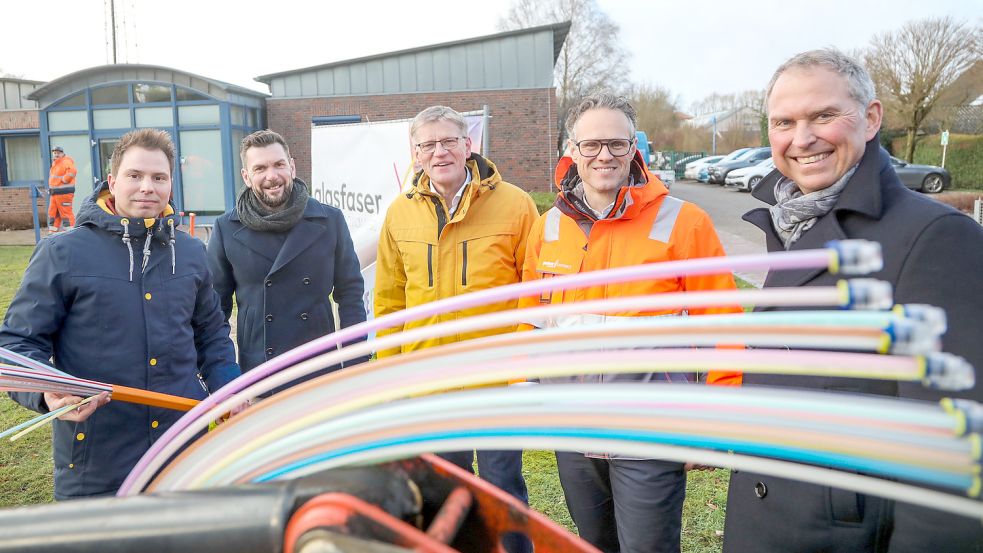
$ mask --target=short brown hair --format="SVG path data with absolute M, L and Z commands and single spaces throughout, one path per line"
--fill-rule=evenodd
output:
M 125 152 L 132 147 L 137 147 L 149 150 L 159 150 L 163 152 L 167 159 L 171 176 L 173 176 L 175 156 L 175 146 L 169 134 L 163 130 L 151 128 L 147 128 L 132 131 L 122 136 L 115 146 L 111 158 L 111 173 L 115 179 Z
M 269 146 L 274 144 L 278 144 L 282 146 L 289 160 L 291 157 L 289 148 L 283 137 L 274 131 L 265 128 L 265 130 L 255 131 L 242 139 L 240 147 L 240 157 L 243 167 L 245 167 L 247 150 L 254 147 L 260 148 Z

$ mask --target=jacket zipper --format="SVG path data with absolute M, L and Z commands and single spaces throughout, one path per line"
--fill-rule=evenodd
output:
M 435 206 L 436 213 L 438 221 L 437 237 L 439 238 L 446 224 L 447 220 L 447 216 L 442 204 L 440 198 L 433 196 L 428 196 Z
M 462 244 L 462 286 L 467 286 L 467 259 L 468 249 L 467 244 L 469 243 L 465 240 Z
M 433 249 L 433 244 L 428 244 L 428 254 L 427 259 L 428 265 L 429 287 L 434 287 L 433 264 L 433 255 L 432 257 Z

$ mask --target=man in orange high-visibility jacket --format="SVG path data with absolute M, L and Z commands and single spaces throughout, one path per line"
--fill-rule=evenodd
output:
M 667 188 L 648 171 L 635 145 L 635 111 L 625 98 L 605 93 L 585 98 L 568 116 L 569 156 L 561 158 L 554 176 L 559 192 L 555 205 L 535 222 L 528 236 L 523 281 L 624 266 L 725 255 L 709 216 L 697 206 L 669 196 Z M 681 522 L 687 470 L 683 463 L 652 459 L 629 458 L 611 453 L 557 451 L 556 455 L 560 480 L 570 513 L 582 538 L 605 552 L 680 552 Z M 673 292 L 735 289 L 734 279 L 729 273 L 611 284 L 556 292 L 521 299 L 520 307 Z M 620 317 L 687 315 L 677 310 L 649 312 L 635 311 L 614 314 L 559 317 L 546 321 L 529 321 L 532 326 L 568 326 Z M 551 380 L 578 382 L 693 380 L 681 374 L 650 373 L 642 374 L 590 375 Z M 722 384 L 740 384 L 740 374 L 711 372 L 706 380 Z M 739 306 L 709 309 L 691 309 L 689 315 L 739 312 Z
M 65 154 L 62 146 L 57 146 L 52 149 L 52 157 L 53 161 L 50 169 L 48 185 L 49 200 L 48 215 L 48 224 L 49 232 L 54 233 L 74 226 L 75 218 L 72 210 L 75 188 L 75 178 L 77 173 L 73 159 Z

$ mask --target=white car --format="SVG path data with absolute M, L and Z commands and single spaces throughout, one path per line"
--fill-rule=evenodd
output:
M 709 156 L 690 162 L 685 165 L 684 178 L 689 179 L 696 180 L 700 171 L 708 165 L 721 160 L 725 156 Z
M 725 182 L 725 186 L 733 186 L 741 190 L 750 192 L 762 178 L 771 172 L 775 167 L 774 161 L 769 157 L 755 165 L 748 167 L 734 170 L 728 173 Z

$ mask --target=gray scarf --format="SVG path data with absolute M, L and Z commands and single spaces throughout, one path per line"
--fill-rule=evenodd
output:
M 807 194 L 803 194 L 794 181 L 783 176 L 775 183 L 775 192 L 776 204 L 769 208 L 774 228 L 782 240 L 787 251 L 800 238 L 803 233 L 813 227 L 820 218 L 831 211 L 850 178 L 858 167 L 854 166 L 830 187 Z
M 237 199 L 236 207 L 237 213 L 242 223 L 247 227 L 253 230 L 263 232 L 284 232 L 290 230 L 303 216 L 309 197 L 307 185 L 301 179 L 294 179 L 289 198 L 283 207 L 274 211 L 265 206 L 248 187 L 243 188 Z

